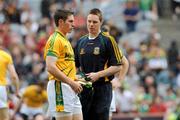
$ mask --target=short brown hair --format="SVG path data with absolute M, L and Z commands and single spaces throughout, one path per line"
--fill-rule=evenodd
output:
M 56 26 L 60 25 L 58 23 L 59 19 L 62 19 L 63 21 L 67 21 L 65 20 L 69 17 L 68 16 L 75 14 L 71 11 L 69 10 L 65 10 L 62 9 L 58 10 L 57 10 L 54 15 L 54 21 Z
M 97 15 L 99 18 L 100 22 L 102 22 L 103 18 L 102 17 L 102 13 L 98 8 L 94 8 L 90 10 L 89 14 Z

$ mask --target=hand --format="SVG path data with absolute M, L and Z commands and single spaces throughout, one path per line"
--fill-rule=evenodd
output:
M 92 79 L 90 80 L 92 83 L 98 80 L 99 78 L 99 74 L 97 73 L 92 72 L 92 73 L 85 74 L 88 76 L 86 77 Z
M 113 89 L 116 89 L 120 87 L 121 85 L 121 83 L 117 77 L 116 77 L 111 81 Z
M 72 81 L 70 85 L 71 87 L 75 92 L 76 93 L 81 93 L 83 89 L 80 83 L 76 82 L 77 81 Z
M 15 94 L 18 99 L 22 98 L 21 97 L 18 91 L 16 91 Z

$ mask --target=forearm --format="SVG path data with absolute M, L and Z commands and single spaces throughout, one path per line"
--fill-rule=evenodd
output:
M 104 70 L 97 72 L 97 73 L 99 77 L 99 78 L 104 77 L 105 77 L 113 75 L 120 70 L 120 66 L 110 66 L 110 67 Z
M 15 85 L 17 95 L 19 91 L 19 79 L 17 75 L 16 75 L 12 78 L 13 82 L 12 80 L 14 87 Z
M 8 69 L 10 73 L 10 77 L 14 86 L 15 86 L 16 90 L 16 94 L 18 94 L 19 90 L 19 79 L 14 66 L 15 65 L 12 64 L 8 65 Z

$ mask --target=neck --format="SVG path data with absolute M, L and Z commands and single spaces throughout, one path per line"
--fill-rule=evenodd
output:
M 57 30 L 64 36 L 66 36 L 67 33 L 62 29 L 60 28 Z
M 66 33 L 64 31 L 60 30 L 58 31 L 64 36 L 66 36 Z
M 94 34 L 89 33 L 89 37 L 91 38 L 95 38 L 99 35 L 100 31 L 98 33 Z

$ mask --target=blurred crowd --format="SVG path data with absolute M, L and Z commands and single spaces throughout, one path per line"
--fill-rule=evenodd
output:
M 55 26 L 53 23 L 53 14 L 56 9 L 64 8 L 65 9 L 71 9 L 75 14 L 75 29 L 72 33 L 68 35 L 73 47 L 75 46 L 77 41 L 82 35 L 87 34 L 86 25 L 86 15 L 90 9 L 96 7 L 102 10 L 104 18 L 104 25 L 109 30 L 111 35 L 113 36 L 128 59 L 130 64 L 130 67 L 126 78 L 115 92 L 116 96 L 116 103 L 117 113 L 122 113 L 126 114 L 133 113 L 147 114 L 156 113 L 168 113 L 164 116 L 170 120 L 175 120 L 180 112 L 180 60 L 179 49 L 177 45 L 177 42 L 180 38 L 173 39 L 168 49 L 162 48 L 159 42 L 163 42 L 162 37 L 158 30 L 156 24 L 163 11 L 159 4 L 160 4 L 161 0 L 0 0 L 0 39 L 2 39 L 6 50 L 12 55 L 15 67 L 19 77 L 22 90 L 28 86 L 36 84 L 40 82 L 45 84 L 48 80 L 47 73 L 45 69 L 45 64 L 43 58 L 43 50 L 45 43 L 49 36 L 53 31 Z M 171 0 L 172 4 L 172 16 L 174 20 L 177 20 L 180 14 L 180 0 Z M 12 100 L 13 92 L 13 88 L 10 87 L 10 107 L 12 114 L 16 105 L 15 100 Z M 47 102 L 43 107 L 45 114 L 47 111 Z

